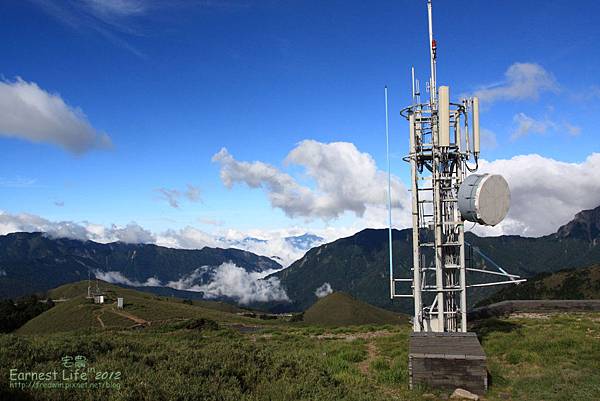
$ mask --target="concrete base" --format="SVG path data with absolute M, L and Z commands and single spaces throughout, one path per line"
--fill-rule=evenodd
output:
M 463 388 L 477 394 L 484 394 L 488 387 L 486 357 L 475 333 L 443 333 L 422 332 L 411 334 L 409 349 L 409 365 L 410 389 L 420 383 L 435 388 L 441 388 L 453 390 L 457 388 Z

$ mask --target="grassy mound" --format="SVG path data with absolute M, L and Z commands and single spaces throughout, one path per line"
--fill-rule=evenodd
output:
M 340 326 L 374 324 L 397 324 L 407 322 L 407 317 L 403 315 L 378 308 L 353 298 L 349 295 L 341 292 L 335 292 L 325 297 L 320 299 L 304 313 L 304 321 L 310 324 L 329 326 Z

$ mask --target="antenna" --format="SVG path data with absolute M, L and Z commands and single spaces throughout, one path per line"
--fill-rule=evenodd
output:
M 415 74 L 414 67 L 415 66 L 411 67 L 411 73 L 412 91 L 412 95 L 413 103 L 416 103 L 416 97 L 415 78 Z
M 386 85 L 384 89 L 385 103 L 385 115 L 386 151 L 387 161 L 388 183 L 388 189 L 387 193 L 388 197 L 388 215 L 389 225 L 388 229 L 389 251 L 389 260 L 390 282 L 390 298 L 393 299 L 395 294 L 395 288 L 393 278 L 393 266 L 392 243 L 392 215 L 391 192 L 391 173 L 390 164 L 389 141 L 389 125 L 388 102 L 388 91 Z M 414 87 L 413 89 L 413 97 L 414 95 Z
M 431 0 L 428 0 L 427 4 L 428 12 L 429 43 L 430 55 L 430 66 L 431 70 L 430 85 L 430 103 L 432 106 L 436 104 L 437 91 L 436 86 L 436 71 L 437 45 L 435 40 L 433 37 L 432 9 Z

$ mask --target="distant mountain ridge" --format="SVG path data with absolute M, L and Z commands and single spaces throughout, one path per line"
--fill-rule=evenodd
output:
M 304 250 L 306 251 L 310 249 L 323 243 L 324 239 L 321 237 L 314 234 L 306 233 L 305 234 L 296 236 L 290 236 L 285 238 L 285 241 L 293 246 L 297 249 Z
M 150 244 L 130 244 L 119 242 L 106 244 L 62 238 L 53 239 L 42 233 L 21 233 L 0 236 L 0 298 L 15 297 L 36 292 L 45 291 L 63 284 L 87 279 L 90 271 L 92 278 L 97 271 L 125 284 L 145 283 L 149 285 L 156 285 L 188 279 L 190 285 L 206 282 L 214 272 L 214 268 L 226 263 L 230 262 L 250 273 L 262 273 L 282 269 L 281 265 L 269 258 L 238 249 L 204 248 L 200 250 L 188 250 L 167 248 Z
M 361 301 L 386 309 L 407 312 L 412 310 L 412 301 L 405 299 L 389 300 L 388 253 L 388 234 L 386 229 L 366 229 L 351 236 L 312 248 L 301 258 L 285 269 L 273 259 L 236 249 L 204 248 L 200 250 L 187 250 L 166 248 L 154 245 L 116 243 L 106 244 L 68 239 L 52 239 L 41 233 L 15 233 L 0 237 L 0 298 L 15 297 L 45 290 L 67 283 L 87 279 L 88 272 L 100 272 L 100 277 L 163 295 L 197 299 L 203 298 L 202 286 L 211 282 L 216 276 L 219 267 L 231 262 L 235 265 L 237 276 L 221 276 L 228 283 L 241 284 L 238 299 L 246 294 L 247 290 L 255 290 L 259 297 L 246 303 L 257 308 L 275 310 L 280 312 L 305 310 L 317 300 L 317 289 L 327 286 L 334 291 L 342 291 Z M 579 212 L 572 221 L 559 228 L 556 233 L 537 238 L 508 235 L 496 237 L 481 237 L 467 232 L 465 237 L 475 250 L 483 253 L 510 272 L 528 278 L 546 272 L 554 272 L 565 269 L 586 267 L 600 262 L 599 208 Z M 412 277 L 412 235 L 410 229 L 393 230 L 394 265 L 397 277 Z M 467 298 L 471 305 L 491 295 L 501 287 L 487 287 L 470 290 Z M 323 240 L 310 234 L 290 238 L 300 247 Z M 474 251 L 474 266 L 485 269 L 492 266 Z M 212 299 L 233 301 L 218 288 L 214 288 Z M 278 271 L 260 282 L 247 283 L 248 279 L 257 280 L 274 271 Z M 482 276 L 477 273 L 469 274 L 468 280 L 481 280 Z M 402 292 L 411 292 L 407 285 Z M 247 276 L 238 274 L 241 268 Z
M 555 235 L 559 238 L 579 238 L 587 241 L 593 244 L 597 244 L 600 240 L 600 207 L 588 210 L 584 210 L 578 213 L 572 221 L 561 227 L 559 229 Z
M 390 299 L 389 293 L 388 252 L 388 234 L 386 229 L 366 229 L 351 236 L 312 249 L 288 268 L 274 274 L 279 279 L 293 303 L 290 308 L 303 311 L 317 300 L 316 289 L 328 282 L 334 291 L 343 291 L 360 300 L 379 307 L 405 312 L 411 312 L 413 302 L 409 299 Z M 465 239 L 478 251 L 483 253 L 511 273 L 527 278 L 543 272 L 554 272 L 565 269 L 586 267 L 600 262 L 600 245 L 597 232 L 600 207 L 581 212 L 570 222 L 560 228 L 556 233 L 537 238 L 508 235 L 493 237 L 480 237 L 471 233 L 466 233 Z M 412 229 L 393 230 L 393 258 L 397 277 L 412 277 Z M 470 306 L 489 296 L 502 287 L 485 287 L 469 290 L 468 299 Z M 474 251 L 474 262 L 477 267 L 486 269 L 492 267 Z M 468 280 L 480 280 L 484 278 L 481 274 L 469 273 Z M 407 286 L 403 292 L 411 292 Z
M 323 238 L 314 234 L 308 233 L 304 233 L 306 234 L 285 237 L 282 239 L 293 247 L 298 250 L 308 250 L 313 247 L 321 244 L 324 240 Z M 242 239 L 235 241 L 229 241 L 235 247 L 243 248 L 251 244 L 265 244 L 269 242 L 269 240 L 252 237 L 246 237 Z M 223 241 L 227 241 L 223 238 L 219 239 Z
M 218 238 L 218 243 L 224 248 L 236 248 L 246 250 L 256 254 L 263 255 L 277 261 L 286 267 L 304 255 L 307 250 L 324 243 L 324 239 L 317 235 L 307 232 L 300 235 L 277 237 L 270 235 L 266 238 L 260 238 L 248 236 L 241 239 L 234 239 L 223 237 Z

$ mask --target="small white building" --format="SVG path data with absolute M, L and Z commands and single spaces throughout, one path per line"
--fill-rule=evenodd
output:
M 124 298 L 120 297 L 118 297 L 117 300 L 117 308 L 119 309 L 123 309 L 124 305 Z
M 99 304 L 104 304 L 105 300 L 104 295 L 97 295 L 95 296 L 94 297 L 94 303 Z

